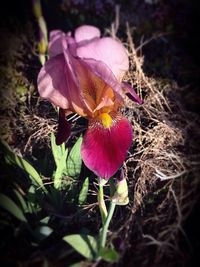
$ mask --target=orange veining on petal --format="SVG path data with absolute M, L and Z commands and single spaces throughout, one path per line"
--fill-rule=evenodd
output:
M 77 76 L 79 81 L 79 85 L 81 90 L 81 94 L 83 98 L 83 100 L 87 108 L 86 112 L 88 118 L 94 118 L 98 116 L 99 114 L 104 113 L 108 113 L 113 111 L 117 111 L 117 110 L 121 104 L 120 100 L 116 98 L 116 94 L 113 90 L 106 82 L 91 71 L 79 62 L 77 60 L 76 65 Z

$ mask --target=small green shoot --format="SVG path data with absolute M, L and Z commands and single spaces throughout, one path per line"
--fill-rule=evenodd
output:
M 89 178 L 87 177 L 84 181 L 80 192 L 79 195 L 79 200 L 78 198 L 79 205 L 81 205 L 85 204 L 86 200 L 87 200 L 87 196 L 89 187 Z

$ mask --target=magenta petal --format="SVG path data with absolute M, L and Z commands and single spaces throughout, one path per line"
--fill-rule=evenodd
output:
M 137 95 L 133 87 L 131 87 L 128 83 L 124 82 L 122 84 L 124 91 L 124 92 L 132 101 L 136 102 L 141 105 L 142 103 L 143 105 L 143 100 Z
M 77 43 L 83 41 L 87 40 L 91 40 L 91 39 L 100 37 L 100 30 L 97 28 L 93 26 L 88 25 L 84 25 L 79 27 L 75 30 L 75 39 Z
M 71 131 L 71 124 L 66 120 L 65 115 L 65 110 L 61 109 L 59 109 L 59 113 L 58 126 L 56 138 L 56 145 L 60 145 L 67 140 L 70 135 Z
M 84 137 L 81 149 L 82 158 L 86 166 L 91 170 L 98 176 L 102 178 L 107 179 L 114 175 L 122 164 L 126 157 L 127 152 L 130 147 L 132 140 L 132 128 L 128 120 L 122 117 L 116 117 L 114 125 L 110 128 L 104 128 L 100 122 L 95 122 L 91 124 Z

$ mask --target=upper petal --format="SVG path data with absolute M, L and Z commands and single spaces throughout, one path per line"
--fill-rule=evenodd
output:
M 62 48 L 62 41 L 61 41 L 63 36 L 66 35 L 60 30 L 54 30 L 50 32 L 50 38 L 48 46 L 48 52 L 50 57 L 52 57 L 62 53 L 63 49 Z
M 85 25 L 78 27 L 75 31 L 74 37 L 75 35 L 75 40 L 77 43 L 83 41 L 87 40 L 91 40 L 91 39 L 100 37 L 100 30 L 96 27 L 88 25 Z
M 50 32 L 50 39 L 48 47 L 49 56 L 50 58 L 62 53 L 63 53 L 63 45 L 62 43 L 64 38 L 65 40 L 65 41 L 69 46 L 73 54 L 76 54 L 76 43 L 74 38 L 72 36 L 71 38 L 71 33 L 69 32 L 66 34 L 60 30 L 54 30 Z
M 125 73 L 129 69 L 129 65 L 128 56 L 124 47 L 120 42 L 114 39 L 109 37 L 105 37 L 105 38 L 98 39 L 94 39 L 94 40 L 81 46 L 77 47 L 77 55 L 81 58 L 89 58 L 104 62 L 110 69 L 113 73 L 119 82 L 120 81 L 121 81 Z
M 68 50 L 68 45 L 65 39 L 63 37 L 62 41 L 64 58 L 65 59 L 66 77 L 67 84 L 69 89 L 68 92 L 68 97 L 70 100 L 70 102 L 72 110 L 79 114 L 81 116 L 87 116 L 91 111 L 90 109 L 84 100 L 83 95 L 83 87 L 80 81 L 81 79 L 80 74 L 78 70 L 80 69 L 80 65 L 79 60 L 74 57 L 69 48 Z M 89 88 L 89 83 L 86 83 L 86 87 Z
M 121 85 L 116 78 L 112 71 L 104 62 L 95 59 L 91 59 L 90 58 L 86 59 L 80 59 L 80 60 L 85 68 L 89 70 L 104 81 L 105 81 L 107 85 L 108 85 L 118 94 L 120 94 L 121 89 Z
M 38 89 L 40 96 L 48 100 L 55 105 L 64 109 L 68 109 L 69 107 L 69 102 L 68 100 L 69 98 L 65 72 L 65 61 L 63 56 L 62 54 L 48 60 L 42 68 L 39 73 L 38 78 Z
M 78 81 L 81 95 L 84 102 L 87 107 L 90 114 L 87 114 L 92 117 L 95 111 L 99 110 L 101 108 L 108 107 L 109 111 L 116 110 L 123 101 L 122 98 L 118 92 L 121 88 L 115 77 L 106 65 L 103 63 L 92 59 L 84 60 L 77 58 L 71 57 L 73 68 Z
M 122 164 L 126 157 L 127 151 L 130 147 L 132 140 L 132 128 L 128 120 L 119 115 L 118 115 L 113 118 L 113 124 L 111 128 L 107 128 L 103 127 L 101 123 L 97 121 L 92 121 L 83 139 L 81 150 L 82 159 L 87 167 L 100 177 L 107 179 L 114 175 Z

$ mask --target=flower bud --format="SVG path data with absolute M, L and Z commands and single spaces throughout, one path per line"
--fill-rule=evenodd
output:
M 39 36 L 38 44 L 39 58 L 42 65 L 44 65 L 45 61 L 46 61 L 45 54 L 47 50 L 48 45 L 47 30 L 46 23 L 42 15 L 41 5 L 40 0 L 33 0 L 32 2 L 33 12 L 35 17 L 38 24 Z
M 121 170 L 120 176 L 118 178 L 116 184 L 116 190 L 113 197 L 112 196 L 112 201 L 117 205 L 127 205 L 129 203 L 128 190 L 127 182 L 125 177 L 124 176 L 123 170 Z
M 104 186 L 108 181 L 108 180 L 102 178 L 98 178 L 98 183 L 100 186 Z
M 33 11 L 34 15 L 36 18 L 37 19 L 38 19 L 42 16 L 41 5 L 40 0 L 32 0 Z

